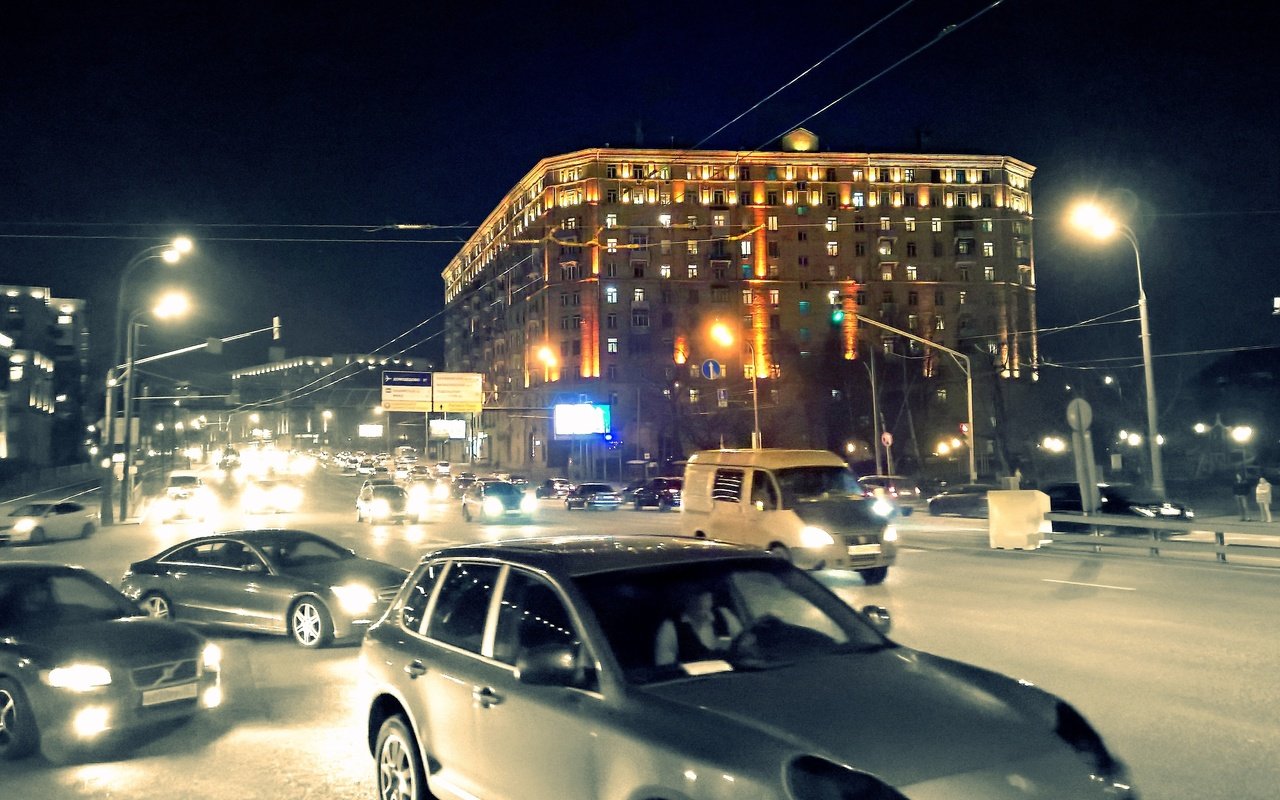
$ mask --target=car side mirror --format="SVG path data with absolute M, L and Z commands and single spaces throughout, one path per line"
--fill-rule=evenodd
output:
M 875 629 L 882 634 L 886 634 L 890 631 L 892 624 L 890 612 L 884 606 L 874 605 L 867 605 L 862 608 L 862 614 Z
M 515 670 L 515 678 L 524 683 L 535 685 L 569 686 L 574 684 L 578 673 L 575 647 L 561 644 L 550 644 L 522 650 L 516 659 Z
M 265 571 L 262 563 L 252 562 L 244 564 L 241 568 L 244 572 L 255 573 L 261 573 Z

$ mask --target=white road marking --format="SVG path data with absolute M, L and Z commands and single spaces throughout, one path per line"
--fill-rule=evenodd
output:
M 1097 588 L 1110 589 L 1124 591 L 1136 591 L 1136 587 L 1127 587 L 1088 583 L 1071 581 L 1048 579 L 1041 579 L 1047 582 L 1088 587 L 1093 588 Z

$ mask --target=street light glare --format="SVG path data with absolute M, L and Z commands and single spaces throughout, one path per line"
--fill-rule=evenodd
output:
M 170 292 L 163 296 L 153 309 L 153 314 L 159 319 L 170 319 L 185 315 L 190 309 L 190 300 L 183 292 Z
M 734 336 L 732 332 L 724 323 L 716 322 L 710 330 L 710 336 L 715 343 L 721 346 L 728 346 L 734 344 Z
M 1071 222 L 1074 227 L 1086 232 L 1099 239 L 1107 239 L 1117 231 L 1117 223 L 1098 206 L 1091 203 L 1081 203 L 1074 208 L 1071 215 Z
M 163 259 L 166 263 L 173 264 L 178 262 L 181 256 L 181 254 L 175 249 L 170 248 L 163 251 L 161 255 Z
M 173 240 L 171 247 L 173 251 L 179 254 L 185 254 L 190 253 L 193 249 L 193 243 L 191 239 L 187 237 L 178 237 Z

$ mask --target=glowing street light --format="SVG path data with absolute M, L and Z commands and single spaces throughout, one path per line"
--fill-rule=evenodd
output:
M 753 420 L 752 449 L 761 449 L 762 443 L 759 421 L 758 388 L 757 379 L 758 366 L 756 363 L 755 350 L 750 338 L 744 338 L 752 365 L 751 375 L 753 408 Z M 710 330 L 710 336 L 713 342 L 723 347 L 727 347 L 733 345 L 735 338 L 731 330 L 724 323 L 715 322 Z
M 1235 443 L 1242 445 L 1246 444 L 1252 440 L 1254 433 L 1253 429 L 1249 426 L 1239 425 L 1241 426 L 1234 426 L 1230 431 L 1230 436 Z
M 1071 216 L 1071 225 L 1101 240 L 1107 240 L 1118 232 L 1133 246 L 1138 283 L 1138 300 L 1146 395 L 1148 438 L 1150 446 L 1151 474 L 1151 489 L 1160 497 L 1164 498 L 1165 488 L 1162 462 L 1158 444 L 1157 410 L 1146 295 L 1143 285 L 1139 245 L 1135 233 L 1128 225 L 1118 222 L 1099 206 L 1091 203 L 1080 203 L 1074 209 Z

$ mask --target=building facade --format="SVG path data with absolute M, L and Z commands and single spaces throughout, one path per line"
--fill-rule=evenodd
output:
M 930 443 L 966 419 L 966 386 L 958 363 L 924 341 L 973 355 L 999 380 L 1034 379 L 1037 367 L 1035 276 L 1031 230 L 1033 167 L 1012 157 L 987 155 L 822 152 L 813 134 L 800 129 L 785 137 L 778 152 L 595 148 L 543 159 L 513 187 L 443 271 L 446 293 L 446 370 L 485 374 L 485 411 L 479 427 L 487 432 L 490 464 L 515 468 L 572 467 L 611 475 L 626 462 L 663 462 L 706 446 L 748 446 L 756 416 L 765 446 L 865 447 L 882 433 Z M 606 403 L 611 410 L 611 436 L 558 439 L 549 416 L 555 403 Z M 872 418 L 869 397 L 879 369 L 878 405 L 916 409 Z M 867 324 L 867 318 L 911 334 L 924 342 Z

